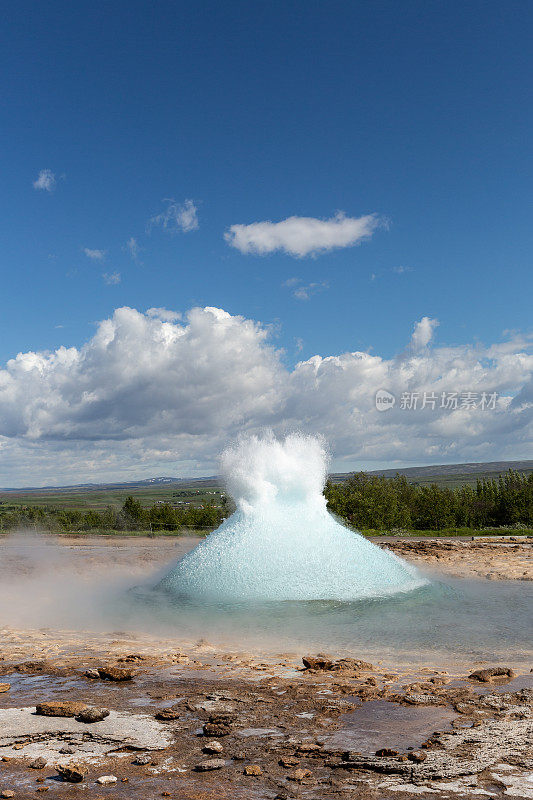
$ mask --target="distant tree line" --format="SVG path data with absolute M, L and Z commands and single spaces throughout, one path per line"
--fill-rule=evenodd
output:
M 496 479 L 481 479 L 475 487 L 464 485 L 453 489 L 436 485 L 423 486 L 409 483 L 404 476 L 398 475 L 393 479 L 360 473 L 354 474 L 342 483 L 327 483 L 325 493 L 330 511 L 345 519 L 349 524 L 359 529 L 390 530 L 394 529 L 417 530 L 441 530 L 447 528 L 469 528 L 476 529 L 507 526 L 524 526 L 533 527 L 533 473 L 529 475 L 510 470 Z
M 120 510 L 109 506 L 103 511 L 66 510 L 49 508 L 31 507 L 0 509 L 0 530 L 9 530 L 30 527 L 42 530 L 71 532 L 96 530 L 125 531 L 151 530 L 155 532 L 176 531 L 183 529 L 201 529 L 217 527 L 227 514 L 224 499 L 221 506 L 210 504 L 199 507 L 191 506 L 176 508 L 168 504 L 157 504 L 145 509 L 140 502 L 129 495 Z
M 510 470 L 496 479 L 481 479 L 475 487 L 465 485 L 452 489 L 434 484 L 426 486 L 409 483 L 404 476 L 387 478 L 357 472 L 341 483 L 328 482 L 324 490 L 329 510 L 357 529 L 390 530 L 441 530 L 449 528 L 465 528 L 476 529 L 520 526 L 533 528 L 533 476 Z M 211 504 L 180 507 L 159 503 L 146 508 L 130 495 L 119 510 L 110 506 L 101 512 L 33 507 L 0 507 L 0 531 L 27 527 L 57 532 L 100 531 L 134 531 L 173 532 L 216 528 L 234 508 L 232 501 L 223 496 L 220 505 Z

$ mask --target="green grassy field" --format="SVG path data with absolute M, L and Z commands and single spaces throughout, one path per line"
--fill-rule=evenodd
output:
M 211 486 L 198 488 L 197 486 L 180 483 L 178 484 L 169 484 L 159 487 L 150 487 L 115 489 L 98 488 L 92 489 L 81 489 L 14 491 L 0 493 L 0 508 L 28 506 L 69 510 L 89 510 L 102 511 L 108 506 L 121 508 L 126 498 L 131 495 L 146 507 L 150 507 L 158 502 L 167 502 L 171 504 L 188 503 L 197 506 L 212 502 L 218 505 L 224 491 L 222 486 Z

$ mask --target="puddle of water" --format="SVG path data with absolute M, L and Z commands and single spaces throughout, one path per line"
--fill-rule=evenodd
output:
M 371 755 L 381 748 L 389 748 L 404 752 L 408 749 L 417 749 L 435 730 L 451 730 L 451 721 L 457 716 L 454 711 L 440 707 L 405 707 L 382 700 L 366 701 L 354 711 L 342 716 L 343 727 L 325 739 L 325 749 L 340 749 L 357 751 L 365 755 Z

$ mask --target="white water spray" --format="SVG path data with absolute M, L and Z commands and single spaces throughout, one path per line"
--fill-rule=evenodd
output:
M 324 447 L 316 437 L 293 434 L 280 441 L 271 434 L 261 438 L 254 436 L 241 440 L 222 454 L 221 463 L 229 493 L 235 498 L 237 510 L 228 520 L 181 560 L 161 584 L 164 589 L 193 600 L 219 601 L 350 600 L 409 591 L 427 582 L 416 570 L 389 552 L 382 550 L 340 524 L 329 514 L 322 491 L 326 477 L 328 460 Z

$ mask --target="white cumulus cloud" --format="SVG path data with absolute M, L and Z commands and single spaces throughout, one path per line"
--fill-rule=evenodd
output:
M 415 324 L 411 340 L 411 346 L 413 351 L 417 352 L 423 349 L 429 345 L 433 338 L 435 330 L 439 323 L 437 319 L 436 319 L 425 316 Z
M 265 221 L 248 224 L 234 224 L 224 235 L 227 243 L 244 254 L 266 255 L 277 250 L 298 258 L 317 255 L 334 249 L 353 246 L 371 237 L 381 221 L 374 213 L 355 218 L 346 216 L 341 210 L 329 219 L 293 216 L 278 222 Z
M 48 169 L 42 169 L 39 173 L 37 179 L 33 183 L 34 189 L 38 190 L 42 190 L 52 192 L 56 185 L 56 179 L 55 175 L 52 170 Z
M 216 469 L 216 454 L 241 431 L 258 432 L 269 426 L 279 435 L 296 429 L 325 435 L 335 457 L 335 470 L 404 464 L 497 460 L 529 457 L 533 444 L 533 366 L 532 339 L 520 335 L 489 345 L 435 346 L 430 343 L 436 321 L 422 318 L 415 328 L 416 348 L 411 345 L 392 358 L 358 351 L 313 356 L 288 369 L 270 338 L 270 329 L 259 323 L 212 307 L 190 309 L 181 321 L 177 311 L 154 307 L 143 313 L 125 306 L 100 323 L 93 337 L 81 347 L 60 347 L 53 352 L 21 352 L 0 370 L 0 486 L 70 483 L 167 474 L 212 474 Z M 396 405 L 385 412 L 376 409 L 375 396 L 381 388 L 395 395 Z M 441 397 L 456 393 L 457 406 L 442 407 Z M 403 408 L 404 395 L 416 397 L 416 408 Z M 482 408 L 482 396 L 494 395 L 493 408 Z M 464 398 L 474 396 L 478 406 L 472 407 Z
M 193 200 L 187 198 L 182 204 L 178 204 L 174 199 L 167 199 L 163 201 L 166 205 L 164 211 L 150 218 L 147 225 L 147 231 L 150 233 L 154 227 L 159 227 L 171 234 L 182 232 L 190 232 L 199 228 L 198 216 L 197 214 L 198 210 Z

